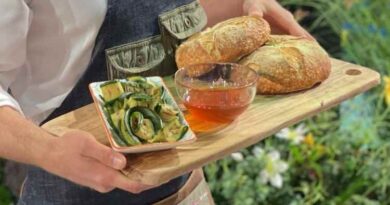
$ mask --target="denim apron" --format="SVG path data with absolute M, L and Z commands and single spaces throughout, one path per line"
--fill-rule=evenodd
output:
M 89 64 L 85 72 L 70 93 L 63 102 L 43 123 L 85 105 L 93 103 L 88 91 L 88 83 L 136 75 L 148 76 L 155 75 L 163 76 L 173 74 L 176 69 L 174 58 L 174 51 L 179 44 L 193 34 L 203 29 L 207 22 L 206 14 L 197 1 L 190 0 L 108 0 L 106 17 L 98 34 Z M 151 204 L 159 201 L 178 191 L 188 179 L 188 174 L 174 179 L 159 187 L 137 194 L 133 194 L 117 189 L 105 195 L 85 187 L 80 186 L 38 168 L 32 167 L 28 172 L 18 204 L 44 205 L 49 204 L 77 205 L 82 204 L 102 205 L 115 204 Z

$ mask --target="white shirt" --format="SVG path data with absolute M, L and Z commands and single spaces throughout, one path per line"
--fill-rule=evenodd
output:
M 57 107 L 61 104 L 86 69 L 90 59 L 96 37 L 105 17 L 107 4 L 107 0 L 0 0 L 0 106 L 10 106 L 18 110 L 37 123 L 42 121 Z M 12 96 L 7 92 L 9 88 L 12 92 Z

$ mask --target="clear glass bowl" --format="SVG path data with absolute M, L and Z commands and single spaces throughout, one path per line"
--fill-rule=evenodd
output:
M 224 63 L 216 63 L 212 64 L 202 64 L 189 66 L 178 70 L 175 75 L 175 81 L 177 93 L 188 110 L 190 114 L 201 120 L 223 123 L 228 123 L 233 121 L 247 109 L 253 100 L 256 94 L 256 88 L 258 77 L 255 71 L 247 67 L 236 64 Z

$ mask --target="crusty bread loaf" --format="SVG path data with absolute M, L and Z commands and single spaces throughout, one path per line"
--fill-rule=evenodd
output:
M 326 52 L 317 42 L 308 40 L 304 38 L 284 35 L 272 35 L 270 40 L 266 44 L 255 51 L 251 54 L 240 61 L 240 64 L 245 65 L 253 69 L 259 74 L 259 78 L 257 88 L 258 93 L 269 94 L 277 94 L 293 92 L 310 88 L 316 84 L 323 81 L 329 76 L 331 68 L 331 63 L 328 55 Z
M 190 65 L 214 62 L 231 62 L 236 61 L 240 58 L 251 53 L 252 52 L 269 40 L 270 32 L 270 28 L 267 22 L 260 17 L 244 16 L 227 20 L 216 25 L 215 26 L 195 35 L 179 46 L 176 52 L 176 62 L 179 69 Z

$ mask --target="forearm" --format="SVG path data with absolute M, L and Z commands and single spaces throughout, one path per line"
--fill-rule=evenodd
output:
M 39 166 L 43 166 L 44 158 L 47 154 L 51 143 L 54 138 L 48 133 L 41 128 L 35 125 L 31 122 L 26 119 L 19 113 L 10 107 L 5 106 L 0 108 L 0 157 L 24 163 Z
M 243 8 L 244 0 L 199 0 L 202 6 L 205 10 L 207 14 L 208 20 L 208 26 L 211 26 L 221 21 L 225 20 L 229 18 L 235 17 L 243 15 Z

